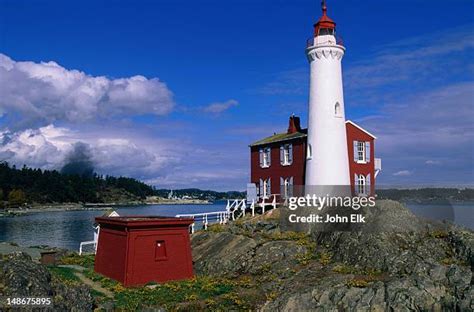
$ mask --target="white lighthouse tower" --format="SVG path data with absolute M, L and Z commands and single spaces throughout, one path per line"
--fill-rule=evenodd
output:
M 335 22 L 328 17 L 326 3 L 322 0 L 322 11 L 323 15 L 314 26 L 314 36 L 308 40 L 306 52 L 310 65 L 310 83 L 307 150 L 306 171 L 305 179 L 306 193 L 316 193 L 310 189 L 318 189 L 317 193 L 323 192 L 330 195 L 334 195 L 350 185 L 349 168 L 345 120 L 341 62 L 346 48 L 335 37 Z

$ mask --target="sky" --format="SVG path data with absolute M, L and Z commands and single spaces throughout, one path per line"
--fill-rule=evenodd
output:
M 60 169 L 77 147 L 86 148 L 97 173 L 134 177 L 160 188 L 178 188 L 193 187 L 218 190 L 244 190 L 249 179 L 249 144 L 274 133 L 286 131 L 290 114 L 299 115 L 306 126 L 308 103 L 309 66 L 304 51 L 305 45 L 321 12 L 319 1 L 294 0 L 118 1 L 0 1 L 0 160 L 19 166 L 25 165 L 47 169 Z M 377 180 L 378 185 L 417 186 L 474 186 L 474 2 L 470 0 L 413 0 L 357 1 L 327 0 L 328 15 L 337 22 L 337 34 L 343 38 L 346 51 L 343 61 L 343 73 L 346 116 L 377 136 L 375 157 L 382 158 L 383 169 Z

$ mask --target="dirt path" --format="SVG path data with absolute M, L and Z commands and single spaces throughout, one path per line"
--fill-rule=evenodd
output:
M 95 282 L 91 280 L 85 276 L 80 272 L 74 272 L 74 273 L 82 282 L 90 287 L 95 290 L 103 294 L 107 297 L 110 298 L 114 298 L 114 294 L 110 291 L 104 288 L 98 283 Z

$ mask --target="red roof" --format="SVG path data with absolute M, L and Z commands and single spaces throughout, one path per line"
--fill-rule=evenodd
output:
M 327 16 L 327 7 L 325 1 L 322 1 L 322 12 L 323 14 L 316 24 L 314 24 L 315 35 L 318 35 L 319 33 L 319 29 L 323 28 L 334 29 L 335 29 L 336 25 L 336 24 L 332 19 Z

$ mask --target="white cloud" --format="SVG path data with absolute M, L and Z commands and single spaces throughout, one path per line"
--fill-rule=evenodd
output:
M 436 160 L 428 160 L 424 162 L 426 163 L 424 164 L 429 165 L 439 165 L 443 162 Z
M 126 176 L 136 178 L 159 187 L 194 187 L 227 190 L 242 189 L 248 179 L 247 158 L 247 150 L 245 144 L 242 151 L 241 146 L 216 144 L 207 145 L 204 141 L 201 145 L 197 145 L 184 138 L 165 138 L 158 136 L 146 136 L 144 131 L 129 128 L 118 131 L 114 128 L 94 126 L 80 131 L 67 128 L 50 125 L 36 129 L 29 129 L 18 131 L 13 133 L 7 130 L 0 132 L 0 160 L 6 161 L 19 167 L 26 165 L 30 167 L 59 170 L 65 165 L 78 144 L 90 155 L 89 160 L 97 173 L 118 176 Z M 242 162 L 236 162 L 231 156 L 240 153 L 242 157 Z
M 35 130 L 29 129 L 12 133 L 6 131 L 0 134 L 0 141 L 4 141 L 0 148 L 0 159 L 19 166 L 25 165 L 45 169 L 54 169 L 59 170 L 64 164 L 78 141 L 88 148 L 94 168 L 98 173 L 131 176 L 139 178 L 149 178 L 162 173 L 163 168 L 172 166 L 180 161 L 171 151 L 165 148 L 166 144 L 155 139 L 153 144 L 135 144 L 132 139 L 105 133 L 101 135 L 90 136 L 64 128 L 49 125 Z
M 393 173 L 394 176 L 408 176 L 412 175 L 412 172 L 408 170 L 403 170 Z
M 238 101 L 231 99 L 229 100 L 224 102 L 220 102 L 212 103 L 202 109 L 206 112 L 215 114 L 219 114 L 233 107 L 238 105 Z
M 425 88 L 431 84 L 440 86 L 445 85 L 451 81 L 458 81 L 460 77 L 474 73 L 467 65 L 471 59 L 470 54 L 474 49 L 474 34 L 469 26 L 459 28 L 448 29 L 432 34 L 408 38 L 380 47 L 366 58 L 353 63 L 344 73 L 345 93 L 349 101 L 357 105 L 379 105 L 387 101 L 402 97 L 407 94 L 411 94 L 416 87 Z M 380 87 L 384 87 L 384 92 L 378 92 Z
M 157 78 L 148 79 L 142 76 L 135 76 L 127 78 L 112 79 L 102 76 L 95 77 L 80 71 L 67 69 L 54 62 L 46 62 L 36 63 L 27 61 L 19 62 L 13 60 L 4 54 L 0 54 L 0 113 L 14 118 L 15 114 L 21 114 L 21 120 L 16 120 L 16 126 L 20 128 L 37 124 L 45 125 L 58 121 L 72 122 L 76 123 L 123 114 L 136 115 L 148 113 L 158 115 L 168 114 L 174 107 L 173 95 L 166 85 Z

